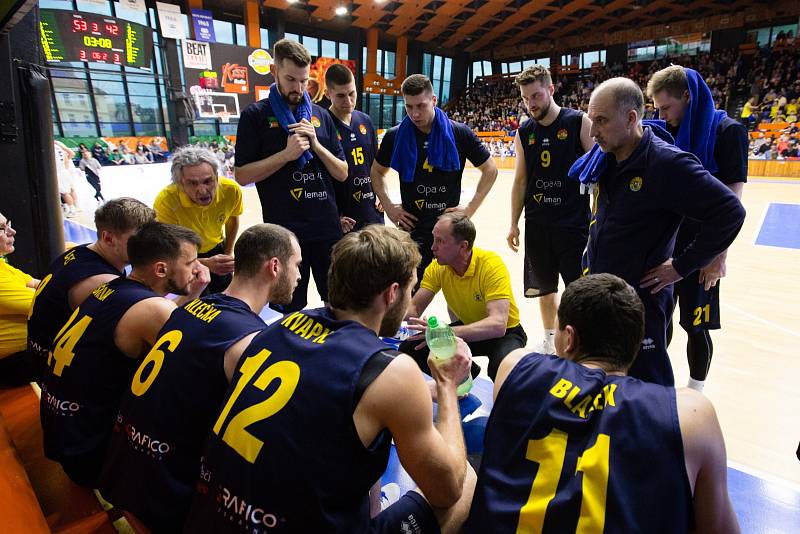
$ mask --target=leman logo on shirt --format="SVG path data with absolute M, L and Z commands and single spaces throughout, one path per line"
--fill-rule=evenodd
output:
M 419 210 L 423 210 L 422 209 L 425 203 L 425 200 L 423 199 L 419 199 L 415 201 L 415 204 Z
M 359 126 L 359 130 L 362 135 L 366 135 L 367 134 L 367 130 L 364 124 L 362 124 Z
M 311 117 L 311 121 L 312 125 L 316 128 L 319 128 L 321 124 L 319 118 L 315 117 L 317 116 L 313 116 Z
M 293 198 L 297 201 L 299 201 L 303 193 L 303 189 L 301 188 L 294 188 L 290 190 L 290 192 Z
M 641 188 L 643 184 L 643 180 L 642 177 L 637 176 L 633 178 L 632 178 L 629 184 L 630 190 L 634 192 L 638 192 Z
M 362 193 L 361 191 L 357 191 L 352 195 L 356 202 L 360 202 L 362 197 Z

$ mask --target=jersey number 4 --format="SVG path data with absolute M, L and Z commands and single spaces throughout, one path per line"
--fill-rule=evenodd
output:
M 273 416 L 287 405 L 296 388 L 300 377 L 300 368 L 296 363 L 289 361 L 280 361 L 264 368 L 256 379 L 256 375 L 271 354 L 269 350 L 263 349 L 256 354 L 247 358 L 242 364 L 239 370 L 241 375 L 228 399 L 213 428 L 213 432 L 218 435 L 227 421 L 227 425 L 221 439 L 232 448 L 249 463 L 255 463 L 264 442 L 246 430 L 248 426 Z M 234 404 L 246 386 L 251 385 L 263 392 L 275 380 L 280 380 L 278 387 L 266 399 L 243 409 L 229 418 Z
M 521 508 L 517 530 L 518 534 L 527 534 L 542 533 L 547 507 L 556 495 L 559 481 L 562 475 L 567 449 L 568 435 L 562 431 L 554 429 L 546 437 L 536 440 L 529 440 L 526 453 L 526 459 L 538 463 L 539 467 L 535 476 L 527 503 Z M 610 436 L 599 433 L 596 443 L 588 449 L 578 458 L 573 475 L 577 476 L 578 472 L 583 472 L 581 508 L 576 530 L 576 534 L 586 534 L 604 531 L 609 466 Z
M 53 350 L 48 358 L 48 366 L 52 365 L 55 360 L 53 375 L 61 377 L 65 367 L 71 365 L 75 355 L 74 350 L 76 345 L 85 332 L 92 320 L 91 316 L 85 315 L 77 319 L 80 314 L 80 308 L 76 308 L 72 315 L 65 325 L 60 330 L 55 337 Z

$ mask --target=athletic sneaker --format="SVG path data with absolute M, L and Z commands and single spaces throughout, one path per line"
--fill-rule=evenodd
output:
M 534 352 L 542 354 L 554 355 L 556 352 L 555 347 L 553 343 L 547 340 L 544 340 L 534 348 Z

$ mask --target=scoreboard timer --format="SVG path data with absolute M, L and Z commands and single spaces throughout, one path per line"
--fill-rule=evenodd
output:
M 106 63 L 149 69 L 151 65 L 153 44 L 152 29 L 135 23 L 106 16 L 62 10 L 40 9 L 40 34 L 43 51 L 48 62 L 88 61 Z

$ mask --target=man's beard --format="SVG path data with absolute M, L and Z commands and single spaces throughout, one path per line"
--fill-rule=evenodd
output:
M 276 80 L 277 86 L 281 95 L 289 104 L 294 105 L 298 105 L 303 99 L 303 93 L 294 93 L 285 94 L 279 82 Z
M 383 337 L 393 337 L 397 332 L 407 311 L 408 303 L 407 298 L 403 298 L 397 302 L 390 308 L 386 312 L 381 322 L 379 331 L 379 335 Z
M 536 121 L 540 121 L 545 118 L 549 111 L 552 104 L 549 100 L 548 103 L 543 107 L 539 108 L 537 113 L 530 111 L 531 115 Z
M 182 288 L 178 287 L 176 282 L 173 279 L 169 278 L 167 280 L 167 293 L 183 296 L 188 295 L 189 291 L 189 286 L 191 282 L 187 284 Z
M 284 272 L 276 282 L 275 286 L 272 291 L 270 297 L 270 302 L 281 305 L 286 305 L 291 303 L 294 290 L 299 282 L 299 279 L 295 281 L 296 283 L 292 285 L 292 281 L 288 275 Z

